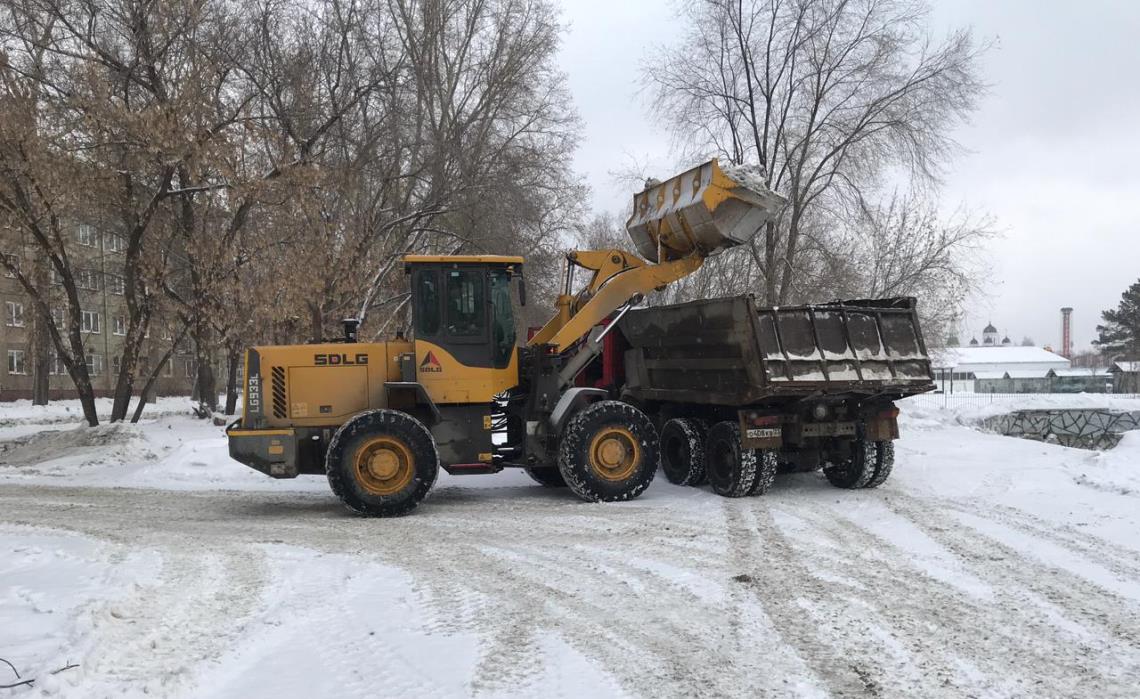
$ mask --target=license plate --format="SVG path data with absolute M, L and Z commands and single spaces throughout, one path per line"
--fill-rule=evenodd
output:
M 768 439 L 779 438 L 782 433 L 780 428 L 750 428 L 746 430 L 746 437 L 750 439 Z

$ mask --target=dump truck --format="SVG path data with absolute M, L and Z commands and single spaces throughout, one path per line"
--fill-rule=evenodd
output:
M 587 502 L 635 499 L 649 486 L 660 466 L 674 483 L 696 485 L 708 482 L 715 493 L 731 497 L 762 494 L 779 468 L 822 468 L 832 484 L 846 488 L 874 487 L 887 478 L 893 458 L 898 398 L 933 388 L 933 378 L 911 299 L 898 299 L 776 309 L 759 308 L 747 297 L 643 308 L 646 295 L 696 271 L 710 257 L 747 243 L 778 214 L 783 201 L 746 172 L 711 161 L 636 193 L 627 230 L 640 255 L 619 249 L 571 251 L 553 316 L 524 343 L 518 342 L 514 306 L 526 304 L 521 256 L 408 254 L 402 259 L 410 287 L 412 334 L 378 342 L 357 342 L 357 321 L 348 318 L 340 341 L 249 348 L 245 354 L 243 415 L 226 429 L 231 457 L 275 479 L 324 474 L 333 493 L 354 513 L 394 517 L 411 512 L 430 492 L 441 468 L 452 475 L 493 473 L 519 467 L 542 486 L 565 487 Z M 587 275 L 581 286 L 574 281 L 579 270 Z

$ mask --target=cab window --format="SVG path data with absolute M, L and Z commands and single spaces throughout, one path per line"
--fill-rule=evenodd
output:
M 485 336 L 486 322 L 486 304 L 484 295 L 483 270 L 448 270 L 446 274 L 446 285 L 447 329 L 450 336 L 458 338 L 479 338 Z
M 440 301 L 442 297 L 438 275 L 435 270 L 422 270 L 416 273 L 415 284 L 415 296 L 416 329 L 418 337 L 429 337 L 437 335 L 440 331 L 441 319 Z
M 510 363 L 516 340 L 516 336 L 510 292 L 510 275 L 504 270 L 491 272 L 492 328 L 493 360 L 495 368 L 504 368 Z

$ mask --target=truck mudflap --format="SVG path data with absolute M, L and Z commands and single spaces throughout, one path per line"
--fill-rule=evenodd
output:
M 278 478 L 293 478 L 298 475 L 297 438 L 294 429 L 243 429 L 232 424 L 227 430 L 230 457 L 235 460 L 271 477 Z

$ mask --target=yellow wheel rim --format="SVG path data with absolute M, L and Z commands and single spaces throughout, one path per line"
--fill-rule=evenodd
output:
M 357 482 L 370 494 L 381 496 L 391 495 L 404 489 L 414 478 L 414 463 L 411 451 L 401 440 L 388 436 L 372 437 L 359 447 L 354 458 L 354 470 Z
M 632 476 L 641 460 L 641 454 L 639 442 L 627 428 L 614 426 L 601 429 L 591 440 L 589 451 L 590 466 L 599 477 L 610 481 L 622 481 Z

